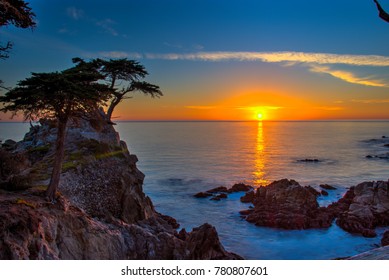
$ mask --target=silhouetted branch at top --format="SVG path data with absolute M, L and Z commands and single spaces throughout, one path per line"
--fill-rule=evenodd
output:
M 389 15 L 381 6 L 378 2 L 379 1 L 375 0 L 374 1 L 376 4 L 377 8 L 379 12 L 379 17 L 385 21 L 389 23 Z
M 23 0 L 0 0 L 0 26 L 14 25 L 16 27 L 25 29 L 26 28 L 34 28 L 36 25 L 35 19 L 35 15 L 32 11 L 28 4 Z M 11 49 L 13 45 L 12 42 L 8 42 L 4 45 L 0 45 L 0 59 L 4 59 L 8 58 L 8 54 Z

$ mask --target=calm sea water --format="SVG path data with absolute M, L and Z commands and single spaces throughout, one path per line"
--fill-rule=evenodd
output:
M 329 229 L 288 231 L 253 226 L 239 217 L 239 210 L 247 209 L 249 205 L 240 203 L 239 199 L 242 193 L 231 194 L 226 200 L 216 201 L 193 198 L 195 193 L 223 185 L 229 187 L 238 182 L 244 182 L 257 186 L 284 178 L 295 179 L 303 185 L 317 186 L 324 183 L 336 186 L 337 190 L 331 191 L 328 197 L 320 198 L 319 203 L 324 206 L 341 197 L 350 186 L 369 180 L 389 180 L 389 160 L 367 159 L 365 155 L 373 155 L 389 152 L 383 143 L 389 143 L 389 139 L 381 136 L 389 136 L 389 122 L 119 122 L 117 127 L 122 139 L 127 142 L 130 152 L 137 155 L 139 159 L 138 167 L 146 176 L 144 190 L 151 198 L 158 211 L 176 218 L 182 226 L 189 230 L 206 222 L 215 226 L 226 249 L 237 253 L 248 259 L 328 259 L 352 255 L 376 247 L 380 242 L 381 235 L 376 238 L 365 238 L 349 234 L 338 228 L 335 224 Z M 28 128 L 27 124 L 2 124 L 0 138 L 4 139 L 11 138 L 19 140 Z M 320 163 L 301 163 L 298 159 L 318 158 Z M 378 229 L 379 236 L 385 229 Z

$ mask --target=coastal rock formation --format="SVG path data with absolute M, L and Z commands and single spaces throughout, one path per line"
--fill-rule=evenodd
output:
M 129 224 L 117 219 L 109 223 L 90 217 L 81 209 L 74 206 L 63 196 L 59 197 L 59 203 L 53 204 L 45 202 L 43 191 L 29 191 L 29 193 L 13 193 L 1 191 L 0 203 L 0 259 L 137 259 L 236 259 L 241 257 L 225 251 L 218 238 L 216 230 L 211 226 L 206 224 L 187 234 L 184 240 L 176 237 L 176 231 L 162 218 L 157 215 L 154 217 L 135 224 Z
M 331 212 L 324 208 L 319 206 L 316 199 L 319 194 L 316 190 L 309 186 L 303 187 L 294 180 L 283 179 L 272 183 L 265 187 L 258 188 L 254 194 L 248 193 L 243 200 L 247 202 L 250 197 L 255 208 L 247 211 L 246 220 L 259 226 L 264 226 L 287 229 L 325 228 L 330 226 L 334 218 Z
M 219 201 L 219 200 L 227 198 L 228 196 L 227 194 L 239 192 L 247 192 L 251 190 L 253 190 L 253 186 L 247 185 L 243 183 L 236 183 L 238 184 L 234 184 L 231 188 L 227 189 L 226 187 L 222 186 L 211 189 L 204 192 L 200 192 L 194 195 L 194 197 L 199 198 L 204 198 L 212 196 L 213 197 L 209 200 Z
M 343 229 L 348 232 L 362 235 L 366 237 L 376 237 L 375 227 L 389 226 L 389 186 L 388 182 L 379 181 L 377 182 L 365 182 L 349 189 L 342 198 L 326 207 L 319 207 L 316 196 L 323 195 L 323 191 L 319 192 L 311 187 L 303 187 L 293 180 L 282 179 L 284 180 L 276 181 L 265 187 L 261 187 L 254 191 L 246 193 L 241 199 L 242 202 L 254 204 L 254 208 L 239 212 L 246 220 L 259 226 L 265 226 L 278 228 L 291 229 L 324 228 L 329 227 L 336 217 L 336 223 Z M 387 232 L 383 239 L 383 244 L 387 244 L 389 235 Z M 332 187 L 325 185 L 320 186 L 325 189 L 332 189 Z
M 339 213 L 338 215 L 337 224 L 343 229 L 351 233 L 357 233 L 367 237 L 372 237 L 376 236 L 375 228 L 379 226 L 389 226 L 389 189 L 388 182 L 379 181 L 377 182 L 365 182 L 351 188 L 345 195 L 346 199 L 341 200 L 333 205 L 329 206 Z
M 0 197 L 0 259 L 224 259 L 236 259 L 241 257 L 224 250 L 213 227 L 206 225 L 201 226 L 192 232 L 179 235 L 176 230 L 179 226 L 175 219 L 156 212 L 151 201 L 143 192 L 142 188 L 144 176 L 136 167 L 137 157 L 129 153 L 126 144 L 119 139 L 118 135 L 111 125 L 80 121 L 67 128 L 66 148 L 60 183 L 55 204 L 48 203 L 44 198 L 44 193 L 51 171 L 56 128 L 54 124 L 45 121 L 42 126 L 34 126 L 21 142 L 17 143 L 5 154 L 0 155 L 15 161 L 15 168 L 9 170 L 2 165 Z M 12 178 L 22 175 L 32 181 L 21 191 L 17 186 L 10 183 Z M 22 161 L 15 160 L 19 157 L 26 159 Z

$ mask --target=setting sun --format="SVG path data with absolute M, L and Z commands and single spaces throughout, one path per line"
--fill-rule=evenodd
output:
M 262 120 L 263 118 L 263 114 L 261 113 L 257 113 L 257 117 L 256 115 L 257 119 L 258 120 Z

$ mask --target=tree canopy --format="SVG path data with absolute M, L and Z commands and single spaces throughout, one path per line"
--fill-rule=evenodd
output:
M 0 103 L 4 104 L 0 111 L 6 112 L 10 111 L 14 114 L 22 112 L 26 120 L 35 120 L 43 117 L 57 120 L 57 136 L 55 148 L 55 153 L 53 169 L 49 185 L 46 194 L 50 201 L 54 201 L 56 190 L 59 184 L 64 152 L 64 143 L 66 132 L 66 127 L 69 119 L 75 117 L 89 117 L 99 106 L 104 105 L 109 96 L 109 88 L 105 85 L 97 82 L 104 77 L 98 72 L 84 65 L 80 64 L 61 72 L 43 73 L 32 73 L 32 76 L 19 82 L 17 87 L 9 91 L 3 96 L 0 97 Z
M 29 4 L 22 0 L 0 0 L 0 27 L 2 26 L 13 25 L 19 28 L 32 28 L 36 26 L 35 20 L 35 15 L 32 10 L 29 6 Z M 8 54 L 13 44 L 9 41 L 4 45 L 0 43 L 0 59 L 8 58 Z
M 104 78 L 105 84 L 109 87 L 110 93 L 109 105 L 107 111 L 107 120 L 111 122 L 112 115 L 115 108 L 123 99 L 130 98 L 129 93 L 140 92 L 153 98 L 158 98 L 164 95 L 158 86 L 147 82 L 143 80 L 148 74 L 144 66 L 135 60 L 123 59 L 109 59 L 111 60 L 96 59 L 86 62 L 79 58 L 75 58 L 73 61 L 85 67 L 90 67 L 97 70 Z

